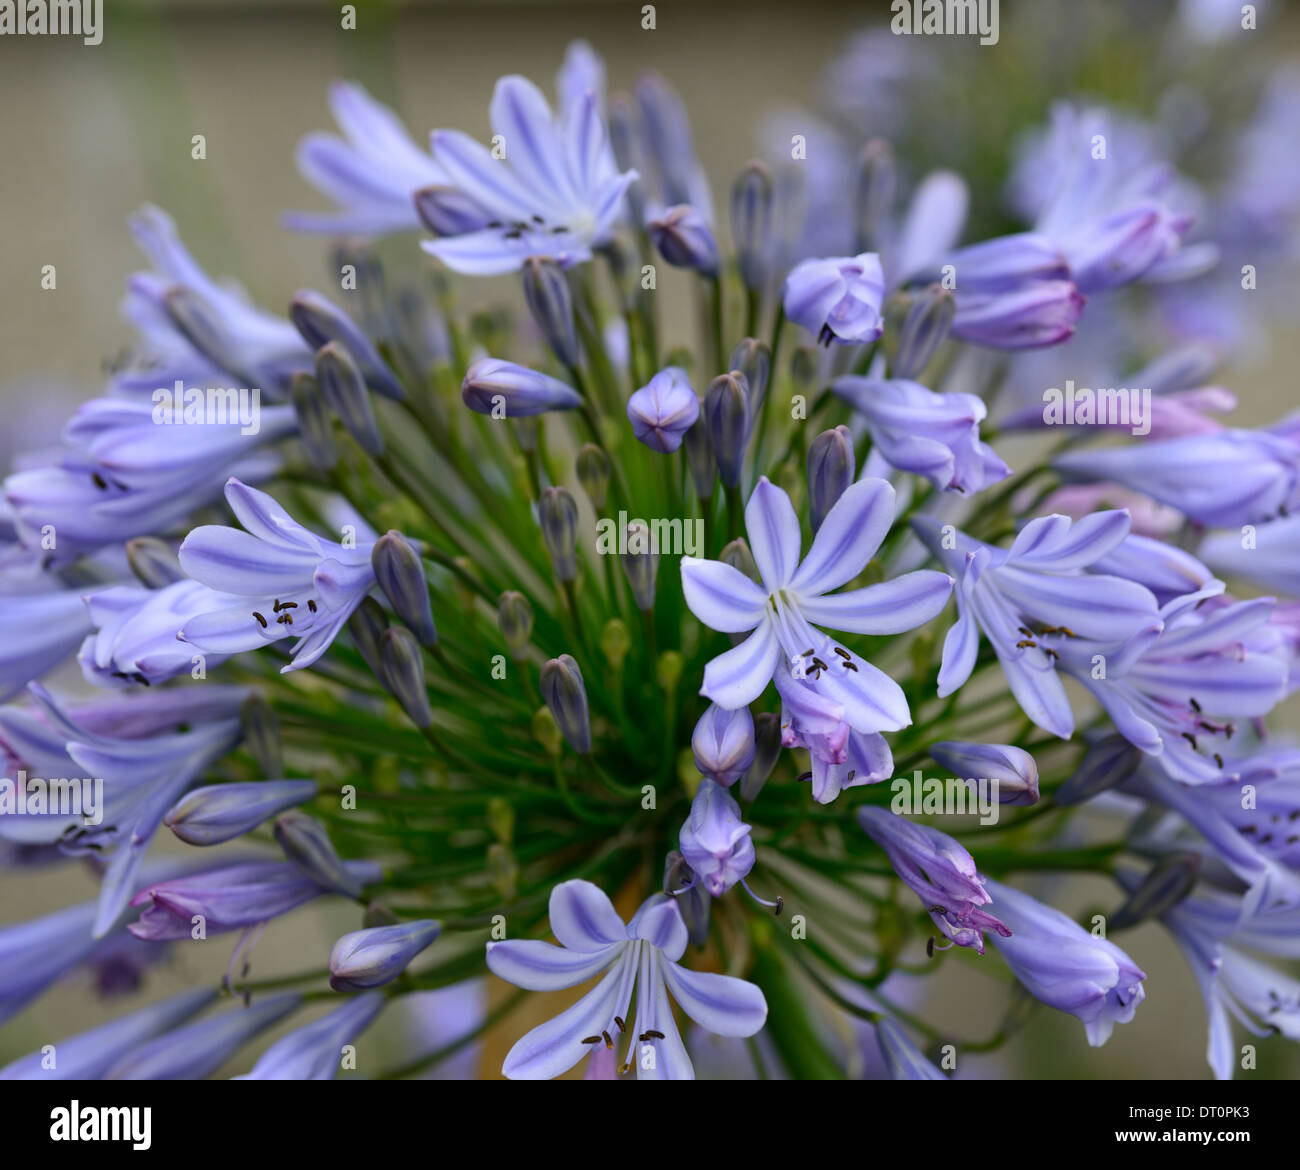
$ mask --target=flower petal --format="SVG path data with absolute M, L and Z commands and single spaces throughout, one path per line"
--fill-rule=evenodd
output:
M 582 880 L 572 880 L 555 886 L 549 899 L 549 918 L 552 931 L 561 944 L 571 950 L 585 952 L 601 950 L 611 944 L 626 942 L 629 936 L 627 928 L 607 895 L 593 883 Z
M 693 614 L 710 629 L 728 633 L 744 632 L 755 628 L 762 620 L 766 597 L 761 588 L 737 569 L 725 562 L 683 557 L 681 561 L 682 586 L 686 601 Z
M 540 940 L 508 940 L 488 944 L 486 959 L 488 968 L 500 978 L 518 987 L 533 991 L 553 991 L 574 987 L 601 972 L 617 958 L 620 949 L 627 942 L 613 944 L 596 951 L 571 951 Z
M 663 962 L 664 979 L 674 999 L 690 1018 L 710 1032 L 720 1036 L 745 1037 L 756 1034 L 764 1025 L 767 1015 L 767 1005 L 762 991 L 755 985 L 739 978 L 707 972 L 692 971 L 670 962 Z
M 882 479 L 864 478 L 848 488 L 827 514 L 807 555 L 789 583 L 792 589 L 806 597 L 822 595 L 838 588 L 857 576 L 869 562 L 888 532 L 895 518 L 895 493 L 891 485 Z
M 801 533 L 798 519 L 788 494 L 765 478 L 761 476 L 745 508 L 745 518 L 750 547 L 764 584 L 769 593 L 777 591 L 789 583 L 799 561 Z
M 747 705 L 760 695 L 771 679 L 780 655 L 780 645 L 770 622 L 764 621 L 745 641 L 710 661 L 705 668 L 703 685 L 700 693 L 723 708 L 734 709 Z
M 871 635 L 897 634 L 914 628 L 930 620 L 945 607 L 954 581 L 946 574 L 930 570 L 920 570 L 880 584 L 846 592 L 802 599 L 799 607 L 808 621 L 839 631 Z

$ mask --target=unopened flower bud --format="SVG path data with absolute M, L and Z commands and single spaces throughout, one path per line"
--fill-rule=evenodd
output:
M 660 687 L 667 691 L 675 690 L 680 681 L 684 667 L 684 659 L 680 652 L 673 650 L 662 652 L 656 664 L 656 679 Z
M 664 891 L 675 897 L 677 907 L 686 926 L 690 943 L 701 947 L 707 944 L 709 932 L 709 921 L 712 899 L 702 882 L 695 881 L 696 875 L 680 852 L 674 850 L 667 855 L 665 864 Z
M 1022 749 L 1009 745 L 943 741 L 930 746 L 930 754 L 937 763 L 951 771 L 953 777 L 976 787 L 992 783 L 999 804 L 1023 806 L 1036 804 L 1039 798 L 1037 765 L 1032 756 Z
M 500 629 L 513 658 L 517 661 L 523 657 L 530 643 L 534 626 L 534 615 L 532 607 L 526 596 L 516 591 L 507 591 L 501 595 L 498 607 L 498 621 Z
M 512 842 L 515 819 L 513 806 L 502 797 L 494 797 L 489 800 L 486 811 L 486 817 L 490 831 L 499 842 L 508 846 Z
M 437 642 L 437 634 L 432 614 L 427 580 L 422 560 L 408 539 L 400 532 L 391 529 L 375 543 L 372 553 L 372 566 L 377 582 L 397 614 L 410 628 L 422 645 L 432 648 Z
M 272 817 L 314 797 L 318 789 L 313 780 L 268 780 L 222 784 L 195 789 L 182 798 L 164 817 L 164 823 L 180 840 L 195 846 L 218 845 L 245 834 Z
M 591 733 L 588 700 L 580 668 L 572 656 L 564 654 L 547 662 L 542 668 L 540 682 L 542 696 L 564 738 L 577 754 L 588 754 L 591 749 Z
M 576 459 L 576 471 L 579 482 L 597 512 L 605 509 L 611 478 L 611 463 L 607 454 L 599 447 L 592 443 L 586 443 L 579 449 Z
M 749 390 L 744 374 L 734 370 L 714 379 L 705 397 L 704 417 L 712 447 L 717 461 L 720 479 L 726 488 L 739 487 L 750 423 Z
M 553 757 L 561 755 L 563 745 L 563 739 L 555 720 L 548 707 L 542 706 L 536 710 L 532 718 L 531 729 L 534 737 L 543 747 L 547 754 Z
M 1112 734 L 1105 737 L 1090 747 L 1074 773 L 1053 795 L 1055 805 L 1062 806 L 1084 803 L 1102 792 L 1126 782 L 1136 772 L 1142 758 L 1142 752 L 1118 734 Z
M 853 484 L 855 476 L 855 456 L 852 436 L 847 427 L 841 425 L 817 435 L 809 447 L 807 468 L 811 526 L 814 533 L 819 530 L 827 514 L 845 491 Z
M 626 624 L 620 619 L 612 618 L 606 624 L 601 633 L 600 646 L 602 653 L 613 670 L 620 670 L 630 650 L 631 640 Z
M 706 777 L 725 787 L 734 783 L 753 763 L 755 752 L 755 728 L 753 718 L 748 706 L 732 710 L 711 704 L 697 723 L 692 736 L 692 749 L 697 768 Z
M 137 578 L 150 589 L 160 589 L 185 578 L 186 574 L 181 568 L 176 552 L 167 542 L 155 537 L 137 537 L 126 542 L 125 549 L 129 566 Z
M 767 168 L 761 162 L 751 162 L 742 172 L 733 186 L 731 201 L 731 223 L 733 240 L 740 277 L 746 288 L 752 291 L 761 291 L 765 282 L 772 241 L 773 184 Z
M 429 727 L 433 720 L 425 680 L 422 652 L 414 634 L 404 627 L 394 626 L 385 631 L 379 640 L 380 659 L 383 681 L 414 723 L 422 729 Z
M 694 270 L 709 276 L 717 275 L 718 268 L 718 250 L 712 229 L 704 215 L 690 204 L 679 204 L 664 211 L 647 223 L 647 231 L 656 248 L 670 265 Z
M 278 718 L 270 704 L 260 692 L 253 692 L 241 707 L 241 720 L 244 745 L 257 763 L 264 776 L 270 778 L 284 775 Z
M 754 718 L 754 729 L 755 751 L 753 761 L 739 782 L 740 798 L 747 802 L 752 802 L 762 789 L 778 761 L 782 747 L 780 718 L 776 713 L 764 712 Z
M 352 932 L 339 938 L 332 949 L 329 960 L 331 987 L 338 992 L 361 991 L 389 983 L 401 974 L 412 959 L 432 943 L 441 931 L 441 924 L 434 920 L 419 920 L 394 926 L 378 927 Z
M 354 898 L 360 895 L 364 883 L 338 856 L 323 825 L 312 817 L 299 811 L 292 811 L 281 816 L 276 820 L 273 830 L 276 839 L 287 859 L 322 888 L 335 891 Z
M 359 651 L 374 675 L 382 681 L 382 670 L 379 651 L 380 638 L 387 628 L 387 617 L 383 609 L 374 598 L 367 596 L 348 619 L 348 628 Z
M 874 139 L 867 142 L 860 156 L 857 180 L 856 213 L 857 252 L 872 251 L 882 242 L 879 237 L 893 204 L 896 178 L 896 167 L 893 149 L 886 140 Z
M 346 429 L 368 454 L 377 456 L 383 453 L 384 445 L 374 413 L 369 391 L 358 367 L 346 350 L 339 344 L 331 342 L 316 353 L 316 374 L 323 396 L 340 419 Z
M 332 422 L 323 393 L 315 377 L 305 373 L 298 373 L 293 376 L 290 394 L 298 425 L 299 439 L 313 467 L 322 472 L 329 472 L 337 465 L 338 451 L 334 438 Z
M 731 356 L 729 368 L 741 372 L 745 377 L 749 392 L 751 418 L 756 417 L 763 403 L 770 380 L 771 364 L 771 351 L 767 344 L 752 338 L 745 338 L 736 347 Z
M 576 367 L 579 361 L 579 352 L 575 326 L 571 291 L 564 270 L 553 260 L 530 257 L 524 261 L 522 272 L 524 297 L 536 324 L 558 359 L 567 367 Z
M 696 422 L 700 412 L 699 401 L 684 369 L 669 366 L 655 374 L 647 385 L 635 391 L 628 400 L 627 415 L 637 439 L 651 449 L 664 453 L 671 453 L 679 448 L 688 429 Z
M 652 547 L 652 535 L 648 526 L 643 522 L 638 521 L 627 526 L 627 551 L 621 557 L 623 567 L 638 609 L 643 612 L 652 611 L 654 607 L 656 582 L 659 559 L 659 552 Z
M 544 541 L 551 558 L 557 579 L 563 582 L 575 580 L 577 573 L 576 550 L 578 511 L 576 501 L 568 488 L 549 486 L 543 489 L 538 504 L 539 520 Z
M 701 501 L 711 500 L 717 476 L 717 463 L 710 440 L 706 421 L 702 414 L 684 434 L 684 443 L 690 475 L 697 495 Z
M 1183 852 L 1169 855 L 1159 861 L 1132 890 L 1128 899 L 1108 920 L 1108 929 L 1126 929 L 1164 914 L 1186 898 L 1196 884 L 1201 860 L 1200 853 Z
M 743 537 L 739 537 L 724 546 L 720 554 L 720 560 L 738 570 L 755 582 L 761 584 L 761 577 L 749 546 Z
M 920 375 L 929 363 L 947 335 L 955 314 L 955 299 L 952 293 L 936 284 L 917 294 L 909 305 L 900 330 L 897 352 L 890 373 L 893 378 L 912 379 Z
M 559 380 L 515 363 L 493 358 L 483 358 L 469 367 L 462 385 L 462 400 L 474 411 L 496 418 L 515 418 L 532 416 L 555 410 L 570 410 L 581 405 L 582 399 L 574 389 Z
M 290 319 L 311 348 L 317 351 L 335 341 L 352 358 L 366 385 L 376 392 L 397 401 L 405 400 L 405 391 L 364 331 L 344 312 L 321 295 L 311 291 L 300 291 L 291 302 Z

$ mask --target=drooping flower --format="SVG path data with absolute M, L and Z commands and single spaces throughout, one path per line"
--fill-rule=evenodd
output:
M 434 160 L 417 146 L 395 113 L 354 82 L 333 82 L 328 93 L 330 109 L 343 136 L 319 132 L 306 135 L 297 146 L 296 161 L 302 177 L 338 205 L 333 213 L 296 212 L 284 216 L 285 226 L 302 231 L 373 236 L 418 229 L 422 224 L 415 210 L 414 195 L 419 189 L 449 182 L 447 176 Z
M 423 247 L 457 272 L 481 276 L 516 271 L 529 256 L 551 257 L 566 267 L 591 259 L 593 249 L 607 242 L 622 211 L 627 188 L 637 177 L 633 170 L 619 173 L 607 141 L 596 94 L 587 91 L 557 117 L 538 88 L 522 77 L 506 76 L 497 83 L 490 110 L 495 149 L 490 151 L 459 131 L 437 130 L 432 137 L 434 161 L 446 174 L 456 198 L 476 214 L 461 213 L 463 231 L 424 243 Z
M 706 1030 L 724 1036 L 752 1036 L 762 1028 L 768 1012 L 760 989 L 731 976 L 685 970 L 678 963 L 687 945 L 687 931 L 674 900 L 659 894 L 649 898 L 626 926 L 605 894 L 590 882 L 575 880 L 556 885 L 550 897 L 550 924 L 561 946 L 540 941 L 512 940 L 487 944 L 488 968 L 507 982 L 535 991 L 563 990 L 601 974 L 599 983 L 560 1015 L 530 1031 L 513 1046 L 502 1068 L 511 1079 L 548 1079 L 567 1071 L 590 1052 L 594 1043 L 615 1047 L 615 1037 L 626 1037 L 625 1066 L 635 1068 L 639 1079 L 693 1079 L 694 1071 L 673 1016 L 669 994 L 689 1017 Z M 634 989 L 637 995 L 635 1017 L 630 1011 Z
M 862 634 L 899 633 L 933 618 L 947 601 L 952 581 L 945 574 L 922 570 L 885 583 L 839 593 L 832 592 L 859 575 L 879 546 L 894 520 L 894 491 L 884 480 L 863 479 L 848 489 L 831 509 L 801 562 L 799 523 L 788 495 L 763 476 L 751 496 L 745 511 L 749 542 L 763 582 L 760 586 L 726 563 L 682 557 L 683 590 L 690 610 L 709 628 L 730 633 L 753 631 L 745 641 L 707 664 L 701 693 L 722 707 L 735 708 L 748 704 L 763 691 L 783 656 L 796 674 L 806 679 L 821 696 L 844 707 L 844 720 L 856 730 L 870 733 L 906 727 L 910 717 L 901 689 L 887 675 L 834 642 L 812 624 L 822 622 L 842 630 Z
M 1090 1046 L 1099 1047 L 1110 1037 L 1114 1024 L 1130 1022 L 1145 994 L 1143 983 L 1145 976 L 1128 955 L 1109 940 L 1095 936 L 1061 912 L 1017 890 L 987 878 L 983 881 L 1010 933 L 994 939 L 996 947 L 1016 977 L 1034 997 L 1050 1006 L 1074 1015 L 1083 1022 Z
M 180 564 L 191 577 L 215 590 L 237 595 L 244 600 L 191 618 L 179 631 L 179 637 L 199 650 L 226 655 L 259 648 L 285 637 L 296 637 L 291 660 L 281 672 L 307 668 L 322 656 L 376 581 L 371 561 L 374 537 L 341 544 L 317 536 L 292 519 L 273 498 L 234 479 L 226 485 L 226 500 L 246 531 L 211 524 L 190 531 L 179 551 Z
M 858 256 L 808 260 L 797 265 L 786 279 L 783 294 L 784 313 L 790 320 L 805 327 L 816 336 L 819 343 L 828 346 L 833 343 L 854 345 L 877 341 L 883 331 L 882 303 L 886 286 L 879 255 L 864 253 Z
M 973 858 L 957 841 L 936 829 L 914 823 L 880 806 L 862 806 L 857 813 L 860 826 L 885 852 L 898 875 L 920 898 L 938 929 L 956 945 L 971 947 L 984 954 L 984 930 L 1008 937 L 1011 932 L 1001 920 L 983 907 L 995 902 L 986 889 L 986 881 L 977 872 Z
M 742 819 L 739 806 L 723 786 L 705 778 L 696 793 L 689 816 L 679 832 L 680 853 L 711 896 L 719 897 L 738 882 L 742 883 L 753 867 L 755 856 L 754 846 L 750 837 L 751 829 Z

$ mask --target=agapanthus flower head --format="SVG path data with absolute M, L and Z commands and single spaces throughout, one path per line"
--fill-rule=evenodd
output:
M 605 894 L 592 883 L 574 880 L 556 886 L 550 896 L 550 925 L 561 946 L 541 941 L 511 940 L 487 944 L 487 965 L 498 977 L 528 990 L 551 991 L 573 987 L 599 974 L 600 982 L 567 1010 L 523 1036 L 508 1053 L 502 1071 L 511 1079 L 548 1079 L 569 1070 L 598 1044 L 625 1046 L 624 1071 L 635 1068 L 638 1079 L 692 1079 L 695 1073 L 676 1024 L 669 999 L 670 994 L 689 1018 L 709 1031 L 724 1036 L 752 1036 L 762 1027 L 768 1011 L 760 989 L 735 977 L 686 970 L 678 964 L 687 946 L 687 932 L 674 899 L 659 894 L 648 899 L 626 925 Z M 635 1015 L 631 1010 L 634 991 L 636 995 Z

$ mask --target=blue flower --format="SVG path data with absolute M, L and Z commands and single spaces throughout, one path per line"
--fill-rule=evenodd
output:
M 729 633 L 753 632 L 746 640 L 707 664 L 701 693 L 722 707 L 735 708 L 749 704 L 764 690 L 783 656 L 796 676 L 809 678 L 817 693 L 844 708 L 846 722 L 858 731 L 897 730 L 911 721 L 902 689 L 891 678 L 833 641 L 811 623 L 861 634 L 899 633 L 929 620 L 942 609 L 951 590 L 951 579 L 942 573 L 922 571 L 885 583 L 833 594 L 866 566 L 894 522 L 894 490 L 883 480 L 865 478 L 846 490 L 827 515 L 806 557 L 800 560 L 801 528 L 787 493 L 762 476 L 744 511 L 749 543 L 762 580 L 761 587 L 727 563 L 682 557 L 682 585 L 689 608 L 709 628 Z
M 550 899 L 550 925 L 561 946 L 540 941 L 512 940 L 487 944 L 487 965 L 503 980 L 533 991 L 553 991 L 573 987 L 599 974 L 600 982 L 560 1015 L 530 1031 L 514 1045 L 503 1064 L 503 1074 L 513 1079 L 548 1079 L 566 1072 L 601 1042 L 613 1048 L 617 1037 L 626 1039 L 625 1069 L 635 1068 L 639 1079 L 693 1079 L 694 1070 L 673 1017 L 669 993 L 688 1016 L 707 1031 L 724 1036 L 752 1036 L 764 1026 L 768 1010 L 760 989 L 735 977 L 687 970 L 678 965 L 687 945 L 687 931 L 674 900 L 658 894 L 645 902 L 629 924 L 624 923 L 605 894 L 588 881 L 569 881 L 554 887 Z M 634 989 L 637 996 L 635 1018 L 629 1018 Z
M 701 783 L 692 804 L 689 816 L 679 832 L 680 853 L 711 896 L 719 897 L 738 882 L 742 883 L 754 866 L 755 854 L 750 827 L 742 819 L 739 806 L 722 785 L 705 778 Z
M 700 413 L 699 400 L 685 371 L 678 367 L 667 367 L 654 375 L 648 384 L 632 393 L 627 404 L 627 415 L 637 439 L 652 449 L 664 453 L 672 453 L 680 447 L 686 431 L 695 423 Z
M 797 265 L 787 277 L 782 293 L 785 316 L 815 334 L 819 344 L 862 344 L 877 340 L 883 332 L 882 304 L 885 288 L 885 280 L 879 255 L 864 253 L 858 256 L 808 260 Z

